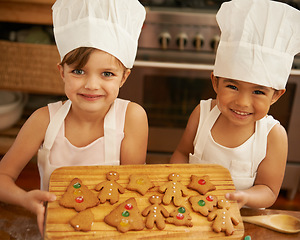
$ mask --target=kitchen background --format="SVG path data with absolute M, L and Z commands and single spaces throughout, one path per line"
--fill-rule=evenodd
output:
M 219 39 L 219 31 L 215 18 L 215 14 L 223 1 L 217 0 L 139 0 L 147 9 L 147 16 L 139 42 L 139 47 L 136 62 L 129 79 L 121 90 L 120 97 L 140 103 L 146 110 L 149 118 L 149 141 L 147 163 L 167 163 L 179 141 L 191 112 L 201 99 L 213 98 L 215 96 L 210 81 L 210 74 L 213 68 L 215 52 Z M 0 0 L 0 90 L 14 90 L 20 93 L 14 93 L 0 92 L 0 153 L 4 154 L 12 143 L 19 129 L 26 119 L 34 110 L 51 102 L 64 99 L 63 88 L 56 66 L 59 59 L 54 42 L 51 23 L 51 6 L 55 0 Z M 287 191 L 288 199 L 294 199 L 299 188 L 300 174 L 300 150 L 298 146 L 300 141 L 300 58 L 298 54 L 295 59 L 286 94 L 271 109 L 270 113 L 284 125 L 288 132 L 289 138 L 289 154 L 286 174 L 282 189 Z M 7 117 L 1 111 L 5 101 L 8 105 L 13 101 L 18 103 L 13 105 L 14 111 L 13 117 L 18 121 L 12 126 L 1 127 Z M 300 5 L 300 0 L 290 0 L 285 2 L 299 9 Z

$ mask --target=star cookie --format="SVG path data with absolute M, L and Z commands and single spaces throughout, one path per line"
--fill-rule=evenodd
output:
M 126 188 L 130 190 L 136 191 L 143 195 L 150 189 L 154 187 L 154 184 L 152 183 L 147 175 L 142 175 L 134 174 L 130 176 L 130 178 L 129 183 Z
M 189 185 L 188 184 L 188 188 L 198 191 L 199 193 L 203 195 L 207 193 L 208 191 L 212 191 L 216 189 L 216 187 L 210 182 L 209 177 L 208 175 L 200 176 L 200 177 L 193 175 L 191 177 L 191 181 Z

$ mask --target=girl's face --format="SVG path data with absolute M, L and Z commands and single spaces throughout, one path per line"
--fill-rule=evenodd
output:
M 98 111 L 107 111 L 113 102 L 117 97 L 119 93 L 119 88 L 123 85 L 130 73 L 130 69 L 125 69 L 123 65 L 113 56 L 103 51 L 96 49 L 91 53 L 87 62 L 82 68 L 78 69 L 75 68 L 75 64 L 68 65 L 64 63 L 64 66 L 58 65 L 61 76 L 65 84 L 65 92 L 68 98 L 72 101 L 72 105 L 76 106 L 85 111 L 91 112 Z
M 280 90 L 276 91 L 272 88 L 258 85 L 241 81 L 223 78 L 216 78 L 212 73 L 212 81 L 214 89 L 217 94 L 217 103 L 218 107 L 223 115 L 233 124 L 239 126 L 247 125 L 248 124 L 252 124 L 266 116 L 268 112 L 271 105 L 277 101 L 282 94 L 284 94 L 285 90 Z

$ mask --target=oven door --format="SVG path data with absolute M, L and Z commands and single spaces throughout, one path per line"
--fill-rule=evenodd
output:
M 215 94 L 211 85 L 210 77 L 213 67 L 212 65 L 159 62 L 143 61 L 136 61 L 135 65 L 129 78 L 120 91 L 120 97 L 126 99 L 136 102 L 143 106 L 147 112 L 149 124 L 149 135 L 148 146 L 147 163 L 168 163 L 171 156 L 178 144 L 185 128 L 189 117 L 193 110 L 202 99 L 214 98 Z

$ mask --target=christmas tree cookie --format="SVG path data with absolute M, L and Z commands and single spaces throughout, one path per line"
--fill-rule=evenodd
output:
M 191 176 L 191 181 L 189 185 L 188 184 L 188 188 L 198 191 L 199 193 L 203 195 L 207 193 L 208 191 L 212 191 L 216 189 L 216 187 L 210 182 L 209 177 L 208 175 L 203 176 L 199 176 L 201 177 L 194 175 Z
M 105 203 L 108 199 L 112 205 L 113 204 L 119 201 L 119 193 L 123 194 L 125 191 L 125 190 L 120 184 L 116 182 L 119 178 L 119 174 L 117 172 L 111 171 L 106 174 L 107 181 L 102 182 L 96 185 L 95 190 L 100 191 L 98 197 L 101 203 Z
M 63 195 L 59 201 L 59 204 L 64 207 L 69 208 L 74 208 L 77 212 L 82 211 L 88 208 L 90 208 L 98 205 L 99 201 L 96 195 L 84 185 L 83 185 L 81 180 L 77 178 L 74 178 L 71 182 L 66 191 Z
M 180 184 L 181 178 L 181 177 L 179 174 L 173 173 L 168 176 L 169 181 L 163 185 L 159 188 L 159 192 L 164 193 L 165 193 L 163 199 L 163 203 L 167 205 L 173 200 L 175 206 L 180 206 L 184 200 L 183 196 L 187 196 L 188 194 L 188 190 L 181 182 Z
M 213 195 L 208 195 L 202 196 L 204 195 L 199 195 L 197 196 L 193 196 L 189 198 L 189 202 L 191 203 L 192 209 L 196 212 L 200 212 L 203 216 L 207 216 L 209 213 L 209 212 L 213 210 L 214 206 L 218 205 L 217 204 L 217 196 Z
M 141 214 L 137 206 L 137 204 L 135 198 L 129 198 L 129 199 L 122 203 L 108 214 L 104 219 L 104 222 L 111 226 L 113 226 L 117 228 L 117 230 L 124 233 L 130 230 L 134 230 L 139 231 L 144 229 L 145 225 Z
M 186 207 L 182 206 L 177 208 L 172 212 L 170 213 L 170 217 L 166 219 L 166 222 L 169 223 L 173 224 L 177 226 L 183 226 L 192 227 L 193 225 L 191 221 L 192 217 L 191 218 L 190 213 Z

